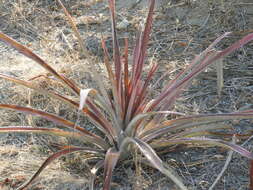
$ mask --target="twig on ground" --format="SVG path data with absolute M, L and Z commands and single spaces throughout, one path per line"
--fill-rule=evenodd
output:
M 225 164 L 221 171 L 217 177 L 214 182 L 209 189 L 209 190 L 213 190 L 213 189 L 217 184 L 225 172 L 228 167 L 229 164 L 232 159 L 233 153 L 233 152 L 231 149 L 228 154 L 228 156 L 226 160 Z M 236 142 L 236 138 L 234 135 L 232 141 L 234 143 Z

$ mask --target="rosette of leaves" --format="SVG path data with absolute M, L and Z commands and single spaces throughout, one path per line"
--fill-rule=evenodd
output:
M 151 0 L 144 30 L 139 34 L 134 47 L 132 62 L 128 62 L 128 43 L 126 39 L 125 48 L 121 56 L 117 38 L 115 15 L 115 0 L 108 0 L 111 15 L 113 46 L 113 60 L 109 59 L 108 51 L 102 39 L 102 45 L 104 52 L 104 63 L 106 67 L 110 84 L 109 89 L 112 93 L 112 97 L 108 94 L 108 90 L 105 86 L 94 65 L 90 64 L 93 68 L 94 80 L 98 82 L 98 89 L 80 89 L 77 84 L 57 72 L 41 58 L 26 47 L 0 32 L 0 40 L 11 46 L 27 57 L 36 62 L 50 73 L 67 87 L 71 89 L 80 100 L 79 103 L 53 90 L 46 90 L 35 86 L 32 82 L 23 80 L 2 74 L 0 74 L 1 78 L 37 91 L 42 94 L 52 97 L 72 106 L 79 114 L 83 114 L 92 120 L 99 131 L 99 133 L 89 131 L 84 124 L 77 125 L 76 123 L 46 112 L 31 108 L 16 105 L 0 104 L 0 109 L 8 109 L 32 115 L 39 116 L 55 123 L 62 128 L 53 128 L 26 126 L 18 126 L 0 127 L 0 132 L 10 133 L 15 132 L 30 132 L 75 138 L 85 142 L 87 146 L 67 146 L 48 157 L 34 175 L 24 184 L 18 190 L 24 189 L 31 184 L 44 168 L 54 160 L 64 155 L 80 151 L 86 152 L 94 155 L 96 163 L 92 170 L 90 189 L 94 189 L 93 185 L 98 169 L 104 169 L 104 181 L 103 190 L 110 189 L 113 170 L 118 163 L 131 158 L 131 154 L 136 147 L 143 155 L 142 161 L 157 169 L 172 180 L 180 189 L 187 190 L 182 180 L 158 155 L 157 150 L 164 149 L 175 145 L 182 144 L 217 146 L 232 150 L 252 160 L 253 154 L 242 147 L 233 143 L 218 138 L 212 130 L 220 128 L 220 125 L 208 125 L 210 124 L 235 119 L 253 119 L 253 110 L 226 113 L 198 115 L 181 115 L 175 119 L 167 119 L 167 115 L 179 113 L 171 111 L 176 100 L 196 76 L 204 70 L 211 64 L 233 52 L 249 42 L 253 39 L 253 34 L 249 34 L 225 49 L 220 51 L 215 51 L 213 47 L 230 33 L 226 33 L 219 37 L 204 51 L 193 59 L 187 68 L 178 73 L 176 77 L 165 85 L 159 94 L 151 99 L 149 93 L 153 88 L 150 82 L 158 67 L 156 63 L 152 65 L 144 80 L 143 71 L 147 55 L 147 49 L 150 36 L 154 10 L 155 0 Z M 62 3 L 58 0 L 65 12 L 79 40 L 80 36 L 74 23 Z M 86 52 L 84 47 L 80 44 L 85 55 L 89 56 Z

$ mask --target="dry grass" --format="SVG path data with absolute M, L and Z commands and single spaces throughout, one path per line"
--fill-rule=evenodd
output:
M 158 79 L 166 72 L 168 73 L 157 86 L 158 91 L 166 81 L 171 79 L 180 69 L 185 67 L 193 56 L 198 53 L 218 36 L 226 31 L 234 31 L 233 36 L 219 46 L 224 47 L 249 32 L 253 23 L 252 14 L 253 7 L 250 0 L 230 0 L 222 1 L 218 0 L 194 1 L 183 0 L 174 2 L 174 1 L 165 0 L 162 7 L 157 10 L 153 33 L 149 51 L 156 61 L 160 62 L 160 68 L 157 74 Z M 69 26 L 65 22 L 64 15 L 55 1 L 1 0 L 0 5 L 0 29 L 35 50 L 47 60 L 52 66 L 84 87 L 94 86 L 92 79 L 92 74 L 88 71 L 84 60 L 79 60 L 76 47 L 77 39 L 74 38 Z M 182 112 L 191 113 L 228 112 L 253 108 L 252 90 L 253 91 L 252 43 L 224 60 L 224 85 L 220 98 L 217 93 L 216 78 L 216 70 L 211 68 L 196 79 L 191 87 L 177 103 L 175 109 Z M 66 139 L 59 139 L 40 137 L 28 135 L 20 135 L 16 137 L 8 135 L 1 135 L 0 158 L 0 183 L 10 178 L 12 184 L 19 183 L 31 175 L 46 157 L 54 148 L 49 142 L 48 147 L 44 145 L 44 141 L 60 143 L 69 143 Z M 173 166 L 184 178 L 186 183 L 197 186 L 196 189 L 201 190 L 208 189 L 219 173 L 226 159 L 226 152 L 221 149 L 212 148 L 208 149 L 189 149 L 186 153 L 183 148 L 169 154 L 164 155 L 163 159 Z M 45 85 L 45 88 L 55 88 L 66 93 L 71 97 L 71 93 L 67 91 L 46 73 L 29 60 L 0 44 L 0 52 L 1 56 L 0 67 L 1 72 L 22 78 L 29 79 L 36 77 L 33 81 L 39 85 Z M 48 189 L 52 190 L 63 189 L 82 189 L 86 184 L 87 176 L 83 175 L 85 169 L 84 165 L 80 168 L 70 167 L 70 163 L 61 160 L 48 167 L 31 189 Z M 75 121 L 77 115 L 68 107 L 64 106 L 34 92 L 30 92 L 5 81 L 0 82 L 0 101 L 22 105 L 29 105 L 44 110 L 59 114 Z M 127 189 L 168 189 L 169 181 L 163 176 L 152 170 L 143 170 L 146 166 L 140 165 L 137 157 L 135 165 L 129 163 L 116 169 L 114 189 L 124 186 Z M 75 17 L 88 16 L 81 19 L 100 14 L 102 20 L 95 23 L 79 24 L 78 26 L 84 39 L 93 36 L 100 38 L 101 30 L 107 35 L 110 30 L 107 12 L 104 6 L 106 2 L 96 2 L 92 0 L 86 2 L 73 0 L 66 2 L 68 8 Z M 215 189 L 234 190 L 246 190 L 248 186 L 248 161 L 235 154 L 227 170 Z M 3 126 L 33 123 L 38 126 L 44 124 L 45 120 L 35 118 L 0 110 L 0 125 Z M 136 23 L 142 20 L 146 9 L 140 4 L 125 13 L 118 15 L 120 21 L 126 19 L 131 23 L 129 27 L 120 31 L 120 36 L 131 35 L 136 29 Z M 247 121 L 225 123 L 233 126 L 235 131 L 242 133 L 250 129 L 253 122 Z M 244 146 L 253 151 L 252 143 L 249 142 Z M 80 163 L 77 156 L 70 159 Z M 237 143 L 244 143 L 243 139 Z M 99 49 L 95 43 L 95 49 Z M 10 186 L 6 185 L 6 190 Z

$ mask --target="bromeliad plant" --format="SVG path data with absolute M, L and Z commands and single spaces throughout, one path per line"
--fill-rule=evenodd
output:
M 103 189 L 110 189 L 110 184 L 113 170 L 117 163 L 125 159 L 129 159 L 132 152 L 136 146 L 144 157 L 140 160 L 149 164 L 167 176 L 181 189 L 186 190 L 187 188 L 177 174 L 164 162 L 160 158 L 155 150 L 165 149 L 171 146 L 181 144 L 216 146 L 224 147 L 232 150 L 248 158 L 253 160 L 253 154 L 240 146 L 223 140 L 214 138 L 215 133 L 210 132 L 214 129 L 221 128 L 221 125 L 209 125 L 211 123 L 234 119 L 253 119 L 253 110 L 230 113 L 218 114 L 194 115 L 186 116 L 176 112 L 170 111 L 177 98 L 188 86 L 193 78 L 203 71 L 206 67 L 236 50 L 249 42 L 253 39 L 253 34 L 249 34 L 229 47 L 221 51 L 215 51 L 214 46 L 221 40 L 230 34 L 226 33 L 214 41 L 208 48 L 195 58 L 187 68 L 181 72 L 162 89 L 160 94 L 151 100 L 149 93 L 154 87 L 149 84 L 159 65 L 154 63 L 144 79 L 143 73 L 144 63 L 146 60 L 146 52 L 151 31 L 152 19 L 154 8 L 155 0 L 150 0 L 150 5 L 145 27 L 138 37 L 133 52 L 133 59 L 131 64 L 128 63 L 128 43 L 126 39 L 123 57 L 120 54 L 120 50 L 117 38 L 115 16 L 115 9 L 114 0 L 108 0 L 111 15 L 112 25 L 113 49 L 113 69 L 110 63 L 109 56 L 104 39 L 102 42 L 105 58 L 104 62 L 108 73 L 108 78 L 112 95 L 112 99 L 96 70 L 95 66 L 93 66 L 94 77 L 98 84 L 99 89 L 81 89 L 73 82 L 57 72 L 42 59 L 26 47 L 2 33 L 0 33 L 0 39 L 17 50 L 24 55 L 32 59 L 52 74 L 75 93 L 80 99 L 79 103 L 55 91 L 42 89 L 38 87 L 29 81 L 26 81 L 2 74 L 0 76 L 2 78 L 27 87 L 71 105 L 74 109 L 78 110 L 78 114 L 83 114 L 92 120 L 97 128 L 104 135 L 99 135 L 87 130 L 82 123 L 79 125 L 75 122 L 70 121 L 49 113 L 35 109 L 16 105 L 4 104 L 0 104 L 0 108 L 13 110 L 24 113 L 41 117 L 72 130 L 64 130 L 62 128 L 49 128 L 26 126 L 21 126 L 1 127 L 0 132 L 29 132 L 76 138 L 86 143 L 86 146 L 68 146 L 64 147 L 59 151 L 48 157 L 38 170 L 25 184 L 18 188 L 18 190 L 25 189 L 40 174 L 42 170 L 54 160 L 64 155 L 78 151 L 82 151 L 90 154 L 97 158 L 97 162 L 91 171 L 92 175 L 90 188 L 93 189 L 93 183 L 98 169 L 104 168 L 104 185 Z M 181 116 L 175 119 L 168 120 L 166 116 L 178 114 Z M 79 39 L 80 37 L 73 22 L 71 22 L 73 28 Z M 61 4 L 70 21 L 71 19 L 64 6 Z

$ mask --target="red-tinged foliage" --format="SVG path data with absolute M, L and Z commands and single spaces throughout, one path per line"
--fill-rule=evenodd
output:
M 176 77 L 168 83 L 154 99 L 149 98 L 150 93 L 153 89 L 150 84 L 160 64 L 153 63 L 145 78 L 143 74 L 147 54 L 147 50 L 153 19 L 155 0 L 151 0 L 144 30 L 138 34 L 133 52 L 133 61 L 128 60 L 128 42 L 127 38 L 122 56 L 117 37 L 116 25 L 115 0 L 108 0 L 111 15 L 113 44 L 113 59 L 111 60 L 104 40 L 102 37 L 102 47 L 104 51 L 104 62 L 107 71 L 111 95 L 107 92 L 106 88 L 94 65 L 90 63 L 95 80 L 98 84 L 99 89 L 80 89 L 74 82 L 59 74 L 47 63 L 26 47 L 0 32 L 0 39 L 37 63 L 52 74 L 60 81 L 74 91 L 79 98 L 79 103 L 53 90 L 48 91 L 37 87 L 30 81 L 26 81 L 2 74 L 0 74 L 0 78 L 4 79 L 37 91 L 68 104 L 78 111 L 78 114 L 83 114 L 93 121 L 94 126 L 103 133 L 87 130 L 83 124 L 77 125 L 78 122 L 73 122 L 46 112 L 31 108 L 7 104 L 0 104 L 0 109 L 9 109 L 41 117 L 58 124 L 55 128 L 35 128 L 27 126 L 20 126 L 0 127 L 0 132 L 29 132 L 74 138 L 85 142 L 88 147 L 66 147 L 50 156 L 27 182 L 17 189 L 22 190 L 27 187 L 41 172 L 50 163 L 61 156 L 79 151 L 85 151 L 100 159 L 93 167 L 91 171 L 91 177 L 90 190 L 94 189 L 94 182 L 99 169 L 104 167 L 104 190 L 109 190 L 112 178 L 113 170 L 118 162 L 130 158 L 133 147 L 137 147 L 145 158 L 140 160 L 157 169 L 172 180 L 181 190 L 188 190 L 181 178 L 167 165 L 159 157 L 155 150 L 164 147 L 169 147 L 179 144 L 204 145 L 225 147 L 253 160 L 253 154 L 242 147 L 224 140 L 214 138 L 232 137 L 231 133 L 219 133 L 211 131 L 225 127 L 211 124 L 233 119 L 253 119 L 253 110 L 232 113 L 197 115 L 186 116 L 181 113 L 171 111 L 174 102 L 189 85 L 193 78 L 203 71 L 206 67 L 243 46 L 253 39 L 253 34 L 248 35 L 224 50 L 217 51 L 213 48 L 224 38 L 231 33 L 226 33 L 215 40 L 208 48 L 195 58 L 187 68 L 178 73 Z M 80 44 L 83 53 L 88 60 L 89 55 L 83 46 L 81 37 L 72 18 L 60 0 L 58 0 L 68 19 Z M 179 115 L 175 119 L 167 120 L 167 115 Z M 58 125 L 66 127 L 73 131 L 58 129 Z M 251 168 L 251 181 L 253 172 Z
M 106 153 L 105 157 L 104 166 L 104 179 L 105 181 L 103 189 L 105 190 L 109 190 L 110 188 L 110 184 L 111 182 L 113 169 L 114 169 L 118 161 L 120 154 L 120 152 L 119 151 L 114 149 L 115 148 L 110 148 Z
M 22 190 L 26 189 L 29 184 L 33 182 L 35 178 L 39 175 L 44 168 L 48 166 L 51 162 L 60 157 L 67 154 L 78 151 L 83 151 L 91 153 L 96 153 L 96 150 L 94 149 L 82 147 L 77 147 L 67 146 L 69 147 L 64 147 L 66 148 L 55 153 L 46 159 L 37 172 L 24 184 L 15 190 Z

